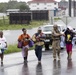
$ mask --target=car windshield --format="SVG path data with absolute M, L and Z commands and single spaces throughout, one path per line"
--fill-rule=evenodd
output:
M 51 31 L 53 30 L 53 26 L 47 26 L 45 27 L 44 28 L 45 33 L 46 32 Z
M 48 26 L 44 27 L 44 30 L 42 31 L 48 32 L 53 30 L 53 26 Z M 59 25 L 58 28 L 60 32 L 61 30 L 61 29 Z

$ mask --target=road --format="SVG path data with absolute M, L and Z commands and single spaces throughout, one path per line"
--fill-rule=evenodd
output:
M 29 50 L 28 63 L 26 64 L 23 63 L 23 59 L 21 53 L 22 52 L 10 54 L 9 55 L 5 55 L 4 61 L 4 65 L 1 67 L 0 65 L 0 75 L 76 75 L 76 47 L 72 49 L 74 50 L 73 51 L 72 60 L 67 60 L 67 57 L 66 50 L 61 51 L 60 57 L 61 55 L 61 59 L 62 60 L 58 61 L 59 60 L 53 61 L 52 55 L 52 51 L 43 51 L 42 62 L 41 64 L 38 64 L 38 62 L 34 52 L 34 50 L 30 51 Z

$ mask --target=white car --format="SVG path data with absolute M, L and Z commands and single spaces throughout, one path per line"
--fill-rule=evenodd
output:
M 42 29 L 43 31 L 43 32 L 46 36 L 46 38 L 44 42 L 45 42 L 45 47 L 46 47 L 51 44 L 52 44 L 52 37 L 51 36 L 53 28 L 53 25 L 45 25 L 45 27 L 44 25 Z M 64 29 L 66 29 L 66 26 L 60 25 L 58 25 L 58 28 L 61 33 Z M 62 41 L 61 44 L 63 43 Z M 62 45 L 61 47 L 63 47 Z M 48 49 L 49 49 L 49 48 L 48 47 Z

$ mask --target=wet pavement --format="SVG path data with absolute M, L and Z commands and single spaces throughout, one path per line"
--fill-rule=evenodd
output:
M 52 51 L 51 50 L 49 51 L 43 51 L 42 62 L 41 64 L 38 64 L 37 58 L 36 58 L 34 50 L 30 51 L 29 52 L 28 59 L 28 63 L 26 64 L 23 63 L 23 60 L 21 52 L 17 53 L 16 53 L 5 55 L 4 60 L 4 65 L 1 67 L 0 65 L 0 75 L 76 75 L 76 47 L 72 49 L 74 50 L 73 51 L 72 60 L 67 60 L 67 57 L 66 50 L 61 51 L 60 57 L 61 55 L 61 59 L 62 60 L 58 61 L 59 60 L 53 61 L 52 55 Z

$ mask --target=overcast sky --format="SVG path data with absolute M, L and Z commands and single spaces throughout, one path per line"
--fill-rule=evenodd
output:
M 8 2 L 10 0 L 0 0 L 0 2 Z M 32 1 L 30 0 L 16 0 L 19 1 L 23 1 L 27 2 L 28 1 Z M 58 2 L 62 0 L 56 0 L 54 1 L 58 1 Z

